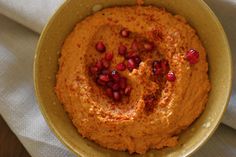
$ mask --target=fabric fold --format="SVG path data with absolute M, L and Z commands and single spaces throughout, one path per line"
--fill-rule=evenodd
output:
M 21 24 L 38 33 L 40 33 L 50 17 L 63 1 L 64 0 L 22 0 L 18 1 L 14 0 L 0 0 L 0 13 Z

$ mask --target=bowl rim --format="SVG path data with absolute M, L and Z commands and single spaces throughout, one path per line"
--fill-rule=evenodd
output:
M 39 93 L 39 88 L 37 82 L 38 82 L 38 78 L 37 77 L 38 71 L 37 66 L 38 68 L 39 61 L 38 57 L 40 53 L 40 48 L 49 28 L 50 28 L 53 22 L 56 18 L 59 13 L 65 8 L 70 1 L 64 1 L 56 10 L 51 16 L 46 24 L 43 29 L 39 38 L 35 51 L 34 61 L 33 68 L 33 74 L 34 90 L 36 98 L 36 101 L 45 120 L 47 124 L 50 129 L 61 143 L 65 146 L 72 152 L 77 155 L 82 156 L 87 156 L 87 152 L 82 152 L 82 150 L 78 150 L 65 139 L 59 132 L 52 123 L 52 122 L 49 117 L 46 113 L 46 111 Z M 205 0 L 199 0 L 199 3 L 201 3 L 201 6 L 207 10 L 213 19 L 216 23 L 222 33 L 223 40 L 226 45 L 227 50 L 228 54 L 226 54 L 230 57 L 229 62 L 229 67 L 230 69 L 229 76 L 228 88 L 229 86 L 228 92 L 227 99 L 224 104 L 224 107 L 218 119 L 217 123 L 208 135 L 202 140 L 199 143 L 195 144 L 194 148 L 186 154 L 186 156 L 190 156 L 204 145 L 214 133 L 220 124 L 229 102 L 232 91 L 232 75 L 233 71 L 232 58 L 230 47 L 227 36 L 221 23 L 217 16 L 215 14 L 209 6 L 203 1 Z

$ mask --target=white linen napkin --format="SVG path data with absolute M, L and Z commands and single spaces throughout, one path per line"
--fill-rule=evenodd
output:
M 48 19 L 59 5 L 64 1 L 62 0 L 22 0 L 18 1 L 14 0 L 0 0 L 0 113 L 17 136 L 32 156 L 37 157 L 50 157 L 75 156 L 70 151 L 61 144 L 49 129 L 42 116 L 35 101 L 33 86 L 32 73 L 33 58 L 36 44 L 39 36 L 40 35 L 36 34 L 41 32 Z M 236 0 L 205 0 L 212 8 L 220 19 L 228 35 L 232 51 L 234 63 L 234 67 L 236 67 L 236 38 L 236 21 L 234 16 L 236 15 Z M 233 140 L 236 136 L 233 130 L 228 129 L 225 127 L 221 127 L 216 133 L 214 137 L 198 152 L 196 156 L 202 156 L 206 157 L 215 156 L 236 156 L 236 150 L 233 150 L 236 144 Z M 234 81 L 232 97 L 227 111 L 222 122 L 236 129 L 236 78 L 234 73 Z M 27 27 L 26 28 L 8 19 L 9 18 Z M 30 29 L 37 33 L 33 33 Z M 227 135 L 223 134 L 227 131 Z M 221 146 L 222 143 L 224 147 Z
M 63 0 L 13 0 L 0 0 L 0 13 L 27 27 L 31 29 L 36 32 L 40 33 L 47 22 L 49 17 L 50 17 L 57 7 L 62 3 L 63 3 Z

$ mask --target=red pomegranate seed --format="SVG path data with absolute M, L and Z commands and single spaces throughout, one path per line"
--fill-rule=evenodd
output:
M 106 86 L 110 88 L 112 88 L 112 87 L 114 83 L 115 82 L 110 81 L 108 82 L 107 82 Z
M 99 69 L 95 66 L 91 66 L 90 69 L 91 74 L 95 75 L 96 74 L 98 73 Z
M 99 85 L 104 86 L 106 85 L 106 82 L 103 81 L 98 78 L 96 81 Z
M 124 91 L 122 90 L 118 91 L 120 92 L 121 96 L 124 95 Z
M 154 75 L 158 76 L 162 74 L 162 69 L 158 68 L 154 68 L 153 71 Z
M 101 74 L 100 76 L 99 74 L 99 79 L 105 82 L 111 81 L 110 80 L 109 75 L 107 75 Z
M 112 87 L 112 88 L 114 91 L 118 91 L 120 88 L 120 84 L 118 83 L 114 83 Z
M 106 95 L 111 98 L 113 97 L 113 92 L 111 88 L 107 88 L 106 91 Z
M 111 61 L 113 58 L 113 53 L 111 52 L 107 52 L 105 56 L 105 58 L 107 61 Z
M 131 71 L 136 67 L 135 63 L 133 59 L 128 59 L 127 66 L 128 70 Z
M 103 59 L 100 61 L 102 62 L 102 66 L 106 69 L 108 69 L 110 65 L 110 64 L 107 60 Z
M 125 28 L 123 28 L 120 32 L 120 34 L 121 36 L 126 38 L 129 37 L 130 31 Z
M 163 59 L 162 61 L 161 59 L 161 66 L 163 73 L 167 73 L 169 70 L 169 65 L 167 60 Z
M 137 57 L 134 57 L 134 58 L 135 63 L 138 67 L 141 62 L 141 58 L 139 56 L 135 56 Z
M 127 85 L 127 79 L 125 77 L 121 77 L 119 82 L 121 89 L 125 89 Z
M 97 61 L 95 66 L 99 69 L 97 70 L 101 70 L 103 66 L 102 63 L 102 61 L 98 60 L 100 61 Z
M 160 61 L 154 61 L 153 64 L 153 68 L 161 68 L 161 64 Z
M 160 61 L 154 61 L 153 64 L 153 74 L 157 76 L 161 74 L 162 74 L 162 70 L 161 63 Z
M 125 96 L 126 95 L 130 95 L 132 88 L 131 86 L 127 86 L 124 91 Z
M 152 51 L 154 48 L 154 44 L 151 42 L 145 42 L 143 45 L 145 50 L 148 51 Z
M 139 52 L 139 43 L 137 41 L 133 41 L 131 47 L 132 50 L 137 52 L 138 50 Z
M 118 49 L 118 53 L 123 56 L 125 55 L 127 51 L 127 47 L 123 45 L 120 45 Z
M 129 51 L 129 52 L 125 54 L 125 59 L 128 59 L 137 57 L 139 55 L 134 51 Z
M 107 69 L 103 69 L 101 72 L 101 74 L 107 75 L 111 72 Z
M 166 76 L 167 80 L 171 82 L 174 82 L 176 79 L 176 77 L 174 73 L 170 71 L 170 73 L 169 71 L 167 75 Z
M 115 70 L 114 69 L 111 73 L 111 77 L 114 79 L 112 80 L 119 81 L 120 77 L 119 73 Z
M 199 52 L 193 49 L 190 49 L 186 54 L 185 56 L 187 60 L 188 60 L 190 64 L 194 64 L 198 63 L 199 59 Z
M 120 101 L 122 97 L 121 98 L 121 94 L 117 91 L 114 91 L 113 94 L 113 99 L 116 101 Z
M 124 71 L 126 69 L 126 65 L 122 62 L 123 63 L 120 63 L 116 65 L 116 69 L 120 71 Z
M 96 46 L 95 46 L 97 51 L 100 52 L 105 52 L 106 50 L 106 48 L 103 42 L 102 41 L 98 41 L 96 44 Z

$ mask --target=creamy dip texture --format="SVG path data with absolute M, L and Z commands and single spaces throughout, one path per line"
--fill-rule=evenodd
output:
M 184 18 L 178 15 L 173 15 L 164 9 L 148 6 L 134 6 L 130 7 L 121 7 L 107 8 L 92 15 L 79 22 L 64 42 L 61 52 L 61 56 L 59 60 L 59 68 L 55 90 L 58 97 L 78 131 L 82 136 L 91 140 L 104 147 L 116 150 L 128 151 L 131 153 L 144 153 L 150 149 L 157 149 L 176 146 L 178 142 L 178 135 L 192 123 L 203 111 L 207 102 L 210 85 L 208 77 L 208 64 L 206 60 L 206 52 L 196 32 L 187 22 Z

